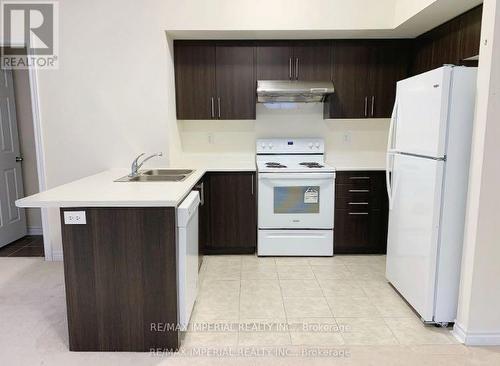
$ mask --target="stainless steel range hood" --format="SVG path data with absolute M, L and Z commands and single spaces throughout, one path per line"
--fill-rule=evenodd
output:
M 301 81 L 279 80 L 259 80 L 257 83 L 257 103 L 272 103 L 293 102 L 298 103 L 323 102 L 327 95 L 334 93 L 334 86 L 332 81 Z

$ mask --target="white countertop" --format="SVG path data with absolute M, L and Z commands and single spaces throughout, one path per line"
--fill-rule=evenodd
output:
M 255 162 L 243 160 L 226 161 L 218 159 L 208 159 L 212 161 L 200 161 L 196 164 L 187 162 L 173 164 L 169 169 L 181 167 L 185 169 L 194 169 L 194 172 L 183 181 L 179 182 L 113 182 L 119 178 L 125 176 L 129 173 L 129 169 L 113 169 L 65 184 L 43 192 L 17 200 L 15 204 L 19 207 L 174 207 L 178 205 L 207 171 L 256 171 Z M 200 169 L 200 165 L 205 166 Z
M 385 171 L 386 169 L 385 167 L 377 166 L 351 166 L 353 167 L 345 166 L 339 166 L 334 168 L 337 171 Z
M 34 195 L 23 198 L 16 201 L 17 207 L 135 207 L 175 207 L 182 201 L 206 172 L 215 171 L 256 171 L 255 155 L 245 154 L 226 157 L 216 154 L 186 154 L 180 159 L 175 161 L 168 169 L 180 168 L 185 169 L 191 169 L 195 171 L 182 182 L 113 182 L 129 173 L 129 169 L 112 169 L 65 184 Z M 337 171 L 364 170 L 384 170 L 384 167 L 372 166 L 334 166 Z

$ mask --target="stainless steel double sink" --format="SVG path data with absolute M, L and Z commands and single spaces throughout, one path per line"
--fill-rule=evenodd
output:
M 193 173 L 193 170 L 183 169 L 150 169 L 152 170 L 139 171 L 137 175 L 131 176 L 125 176 L 119 179 L 115 180 L 115 182 L 177 182 L 184 181 L 187 177 Z

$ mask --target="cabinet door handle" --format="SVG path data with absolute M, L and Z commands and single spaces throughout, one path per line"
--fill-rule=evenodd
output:
M 203 206 L 204 204 L 204 182 L 202 182 L 194 187 L 197 189 L 199 189 L 200 193 L 200 205 Z
M 221 116 L 221 104 L 220 97 L 217 98 L 218 108 L 218 117 L 220 120 Z
M 367 189 L 366 189 L 349 189 L 349 192 L 354 193 L 367 193 L 371 191 Z
M 352 205 L 367 205 L 370 203 L 366 202 L 350 202 L 347 204 Z
M 349 215 L 367 215 L 370 213 L 366 212 L 349 212 Z
M 254 195 L 254 177 L 255 176 L 251 175 L 251 194 Z
M 296 57 L 295 68 L 295 79 L 298 80 L 299 74 L 299 59 L 300 58 Z
M 290 57 L 289 60 L 289 78 L 291 81 L 292 77 L 292 57 Z
M 367 117 L 368 115 L 368 97 L 365 97 L 364 112 L 364 116 Z
M 371 178 L 367 176 L 355 176 L 353 177 L 349 177 L 350 180 L 368 180 Z
M 371 117 L 374 117 L 374 110 L 375 96 L 372 96 L 371 101 L 372 105 L 371 103 Z
M 211 97 L 211 117 L 212 119 L 215 118 L 214 103 L 214 97 Z

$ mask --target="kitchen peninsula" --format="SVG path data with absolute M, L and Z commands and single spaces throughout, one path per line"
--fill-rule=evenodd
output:
M 126 169 L 115 169 L 96 174 L 17 201 L 18 207 L 60 207 L 69 338 L 69 348 L 73 351 L 147 351 L 154 349 L 176 350 L 180 346 L 178 325 L 178 293 L 176 253 L 177 238 L 176 227 L 176 213 L 177 207 L 206 173 L 208 168 L 194 170 L 185 180 L 178 182 L 115 182 L 115 180 L 128 174 Z M 215 169 L 219 174 L 240 176 L 244 172 L 253 177 L 255 165 L 252 161 L 231 163 Z M 78 215 L 79 224 L 64 223 L 73 219 Z

